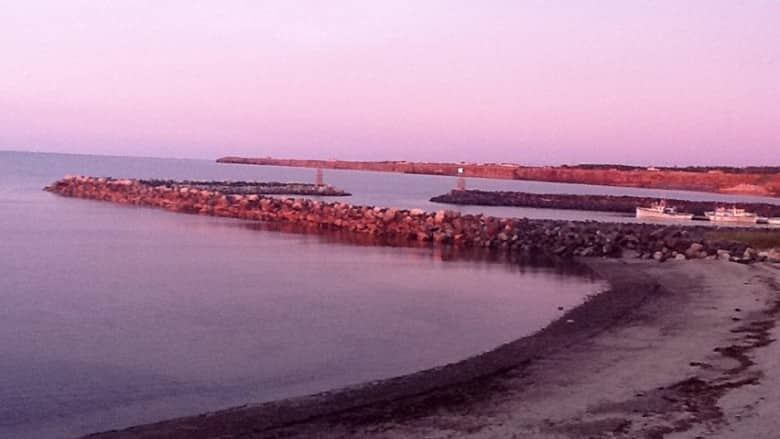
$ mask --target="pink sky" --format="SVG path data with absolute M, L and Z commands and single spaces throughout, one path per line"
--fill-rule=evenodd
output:
M 329 1 L 61 0 L 0 2 L 0 149 L 211 158 L 234 155 L 314 158 L 503 161 L 537 164 L 608 162 L 643 164 L 780 164 L 780 1 L 722 1 L 541 1 L 381 0 Z

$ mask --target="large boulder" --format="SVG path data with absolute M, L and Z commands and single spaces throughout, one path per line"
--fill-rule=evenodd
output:
M 388 223 L 394 221 L 398 212 L 398 209 L 392 208 L 388 208 L 384 213 L 382 216 L 382 220 L 386 223 Z
M 771 249 L 762 253 L 765 257 L 768 262 L 779 263 L 780 263 L 780 248 L 773 248 Z
M 700 243 L 694 241 L 688 248 L 685 252 L 685 256 L 689 259 L 695 259 L 701 257 L 704 252 L 705 246 Z M 706 253 L 703 255 L 706 256 Z

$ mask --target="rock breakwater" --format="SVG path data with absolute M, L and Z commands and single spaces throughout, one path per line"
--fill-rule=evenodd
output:
M 637 206 L 648 206 L 660 200 L 658 198 L 627 196 L 561 194 L 542 194 L 522 192 L 506 191 L 454 190 L 449 193 L 431 198 L 431 202 L 465 205 L 509 206 L 615 212 L 634 214 Z M 709 201 L 693 201 L 674 199 L 666 199 L 667 205 L 676 207 L 678 211 L 703 216 L 706 211 L 713 211 L 716 207 L 726 204 Z M 764 203 L 736 203 L 735 206 L 757 214 L 763 217 L 780 217 L 780 205 Z
M 711 227 L 611 223 L 503 218 L 480 215 L 466 215 L 450 211 L 426 212 L 417 208 L 412 210 L 352 205 L 345 203 L 296 198 L 283 199 L 254 194 L 249 195 L 229 194 L 173 182 L 70 176 L 49 186 L 44 190 L 64 196 L 107 201 L 123 204 L 163 208 L 173 211 L 261 221 L 298 224 L 306 226 L 372 235 L 394 242 L 431 242 L 456 246 L 490 248 L 528 256 L 539 255 L 564 258 L 575 256 L 631 256 L 658 260 L 696 258 L 727 259 L 739 262 L 749 262 L 765 259 L 766 255 L 741 242 L 707 239 L 706 234 L 713 231 Z
M 254 194 L 277 195 L 335 196 L 350 196 L 351 194 L 343 190 L 335 188 L 330 185 L 322 185 L 303 183 L 264 182 L 248 181 L 206 181 L 196 180 L 192 181 L 156 180 L 139 180 L 140 183 L 151 186 L 179 186 L 212 191 L 217 191 L 224 194 L 230 194 L 249 195 Z

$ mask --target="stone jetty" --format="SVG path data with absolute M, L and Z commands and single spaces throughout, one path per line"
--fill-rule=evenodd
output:
M 431 198 L 432 202 L 463 205 L 509 206 L 577 210 L 618 212 L 634 214 L 636 206 L 648 206 L 660 200 L 658 198 L 627 196 L 564 194 L 544 194 L 510 191 L 454 190 L 448 193 Z M 712 211 L 715 207 L 725 205 L 745 209 L 762 217 L 780 217 L 780 205 L 765 203 L 738 203 L 732 204 L 709 201 L 694 201 L 674 199 L 665 199 L 667 205 L 676 207 L 678 211 L 703 216 L 706 211 Z
M 463 214 L 451 211 L 426 212 L 419 209 L 410 210 L 356 205 L 299 198 L 280 198 L 253 194 L 249 195 L 231 194 L 173 182 L 69 176 L 44 189 L 63 196 L 107 201 L 123 204 L 164 208 L 172 211 L 260 221 L 285 223 L 371 235 L 394 242 L 430 242 L 455 246 L 489 248 L 525 255 L 541 255 L 564 258 L 576 256 L 638 257 L 657 260 L 705 258 L 730 260 L 744 263 L 767 259 L 770 254 L 760 252 L 741 242 L 707 239 L 713 227 L 606 223 L 590 221 L 531 220 Z
M 215 191 L 225 194 L 230 194 L 249 195 L 253 194 L 276 195 L 334 196 L 350 196 L 351 194 L 343 190 L 335 188 L 330 185 L 323 185 L 303 183 L 262 182 L 250 181 L 220 181 L 186 180 L 181 181 L 169 180 L 139 180 L 140 183 L 152 186 L 176 186 L 187 187 L 204 190 Z

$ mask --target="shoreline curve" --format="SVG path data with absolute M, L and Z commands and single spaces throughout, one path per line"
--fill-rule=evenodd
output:
M 229 408 L 197 415 L 177 418 L 115 430 L 85 435 L 82 439 L 143 439 L 166 438 L 172 439 L 231 438 L 285 427 L 319 418 L 334 416 L 365 407 L 387 404 L 445 389 L 474 384 L 513 369 L 521 368 L 532 361 L 553 351 L 560 350 L 587 340 L 617 323 L 652 297 L 663 293 L 661 285 L 655 280 L 632 269 L 618 260 L 605 265 L 592 261 L 579 260 L 575 263 L 583 265 L 597 277 L 607 281 L 609 286 L 606 290 L 591 297 L 535 333 L 499 346 L 493 349 L 457 362 L 396 377 L 373 381 L 305 396 Z

